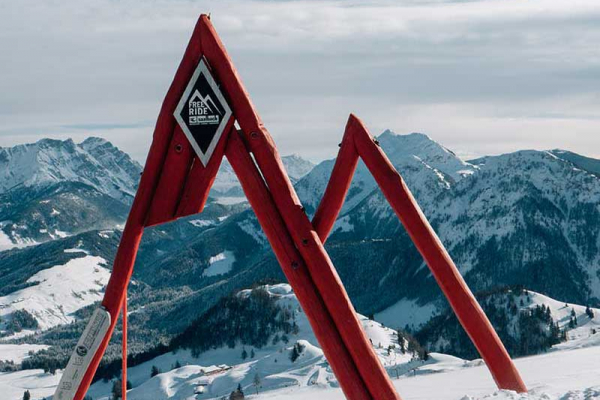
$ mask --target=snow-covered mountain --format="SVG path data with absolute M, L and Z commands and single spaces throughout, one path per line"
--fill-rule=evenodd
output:
M 10 190 L 21 187 L 27 187 L 39 190 L 57 183 L 72 182 L 78 182 L 92 187 L 99 192 L 129 204 L 134 196 L 141 169 L 140 165 L 123 152 L 104 139 L 91 137 L 76 145 L 71 139 L 63 140 L 44 139 L 32 144 L 26 144 L 8 148 L 0 148 L 0 193 L 5 193 Z
M 478 169 L 474 165 L 464 162 L 451 151 L 442 146 L 424 134 L 414 133 L 407 135 L 399 135 L 387 129 L 377 138 L 380 144 L 393 164 L 403 175 L 407 181 L 415 190 L 424 191 L 433 194 L 450 187 L 464 177 L 472 174 Z M 296 186 L 299 196 L 308 210 L 314 211 L 318 205 L 331 174 L 335 160 L 328 160 L 319 164 L 303 179 Z M 352 185 L 342 211 L 342 215 L 355 208 L 377 188 L 376 182 L 362 161 L 358 165 L 353 180 Z
M 0 148 L 0 250 L 43 242 L 93 229 L 113 228 L 124 221 L 133 198 L 141 170 L 140 165 L 106 140 L 92 137 L 77 145 L 71 140 L 58 140 L 44 139 L 32 144 L 19 145 L 11 148 Z
M 246 201 L 243 191 L 239 183 L 238 179 L 229 162 L 225 159 L 222 163 L 218 174 L 211 190 L 211 197 L 215 198 L 217 202 L 224 204 L 233 204 Z M 310 172 L 314 168 L 314 164 L 295 154 L 291 155 L 283 156 L 282 161 L 290 179 L 295 183 Z
M 404 178 L 473 290 L 482 292 L 499 286 L 519 285 L 570 304 L 600 305 L 599 263 L 600 197 L 599 161 L 564 151 L 524 151 L 467 162 L 423 134 L 397 135 L 387 131 L 378 137 L 380 144 Z M 148 343 L 162 343 L 178 335 L 224 296 L 258 282 L 284 282 L 285 279 L 251 210 L 244 204 L 231 206 L 244 196 L 230 167 L 224 163 L 204 214 L 146 230 L 130 290 L 132 353 L 148 351 Z M 23 178 L 24 183 L 0 194 L 0 242 L 40 245 L 0 252 L 0 297 L 11 310 L 4 313 L 4 324 L 11 323 L 20 299 L 32 298 L 48 284 L 74 287 L 77 282 L 62 282 L 53 274 L 85 256 L 106 260 L 98 269 L 101 274 L 109 269 L 121 233 L 114 227 L 124 221 L 129 205 L 106 191 L 93 180 L 71 180 L 61 167 L 61 178 Z M 422 329 L 433 316 L 443 313 L 446 307 L 436 282 L 361 162 L 342 213 L 326 246 L 358 311 L 394 328 Z M 47 329 L 27 342 L 35 346 L 51 345 L 57 360 L 67 356 L 83 325 L 88 304 L 96 299 L 93 287 L 85 287 L 73 294 L 59 292 L 55 302 L 48 290 L 43 311 L 24 306 L 37 322 L 37 327 L 23 331 Z M 298 171 L 297 190 L 309 213 L 314 213 L 328 180 L 333 161 L 325 161 L 313 168 L 295 169 L 296 160 L 288 158 L 286 169 Z M 82 152 L 102 170 L 111 169 L 123 155 L 111 152 L 109 146 L 90 140 L 76 146 L 80 149 L 55 159 L 70 165 L 68 154 L 80 158 Z M 106 361 L 115 363 L 118 357 L 118 339 L 112 343 Z M 60 310 L 63 295 L 72 297 L 70 310 Z M 17 315 L 27 326 L 28 316 Z M 90 272 L 82 264 L 81 273 Z
M 560 151 L 523 151 L 465 162 L 423 134 L 401 136 L 386 132 L 379 136 L 380 145 L 401 174 L 469 284 L 475 290 L 487 290 L 496 286 L 522 284 L 539 292 L 572 302 L 600 304 L 600 179 L 595 171 L 599 161 Z M 445 305 L 440 300 L 440 292 L 425 264 L 363 164 L 359 164 L 348 198 L 328 244 L 332 258 L 359 310 L 365 313 L 383 312 L 390 307 L 411 311 L 402 322 L 417 327 L 425 321 L 414 318 L 422 312 L 428 315 Z M 333 164 L 331 159 L 318 165 L 297 184 L 298 191 L 309 212 L 313 212 L 321 197 Z
M 138 163 L 105 139 L 90 137 L 78 145 L 71 140 L 42 139 L 36 143 L 0 148 L 0 251 L 15 247 L 22 247 L 95 229 L 111 229 L 124 223 L 137 186 L 142 168 Z M 246 201 L 240 185 L 230 166 L 225 159 L 214 184 L 207 212 L 210 218 L 217 214 L 224 216 L 244 209 L 244 207 L 227 207 Z M 313 164 L 295 155 L 282 157 L 293 181 L 297 181 L 312 169 Z

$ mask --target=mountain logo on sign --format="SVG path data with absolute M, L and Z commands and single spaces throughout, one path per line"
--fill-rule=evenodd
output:
M 190 125 L 214 125 L 219 124 L 221 115 L 218 108 L 208 93 L 204 98 L 196 88 L 194 93 L 190 98 L 188 102 L 188 112 Z

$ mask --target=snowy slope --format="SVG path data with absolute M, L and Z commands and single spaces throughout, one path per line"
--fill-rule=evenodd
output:
M 0 361 L 11 361 L 17 364 L 19 364 L 28 357 L 30 352 L 34 353 L 41 350 L 47 349 L 50 346 L 44 345 L 20 344 L 12 344 L 0 343 Z
M 537 356 L 518 359 L 515 362 L 529 389 L 529 394 L 518 394 L 508 391 L 501 391 L 497 389 L 485 365 L 478 363 L 467 363 L 449 360 L 444 362 L 444 370 L 438 373 L 420 374 L 408 374 L 397 379 L 393 376 L 393 383 L 404 400 L 592 400 L 600 398 L 600 385 L 597 380 L 600 373 L 600 346 L 592 348 L 560 351 Z M 25 389 L 30 389 L 34 398 L 51 395 L 60 378 L 60 372 L 56 375 L 45 374 L 40 370 L 31 370 L 12 373 L 0 373 L 0 392 L 8 399 L 20 399 Z M 271 391 L 261 392 L 258 396 L 252 395 L 251 398 L 259 400 L 302 400 L 309 399 L 332 400 L 345 400 L 341 389 L 318 385 L 310 386 L 294 386 Z M 182 367 L 181 375 L 187 380 L 193 374 L 194 368 Z M 192 392 L 186 397 L 177 397 L 182 399 L 195 400 Z M 158 394 L 153 394 L 149 399 L 165 399 Z M 253 390 L 248 390 L 245 394 L 253 394 Z
M 418 329 L 429 320 L 432 316 L 437 314 L 439 310 L 435 303 L 429 303 L 422 305 L 415 300 L 405 299 L 401 299 L 401 300 L 389 307 L 379 312 L 374 314 L 374 319 L 386 326 L 396 329 L 405 329 L 406 325 L 413 331 Z
M 486 367 L 481 360 L 466 361 L 459 358 L 432 352 L 428 361 L 415 360 L 412 353 L 402 353 L 394 331 L 361 316 L 366 333 L 373 342 L 374 348 L 404 399 L 454 399 L 458 400 L 493 399 L 549 400 L 580 399 L 593 399 L 600 395 L 600 388 L 596 381 L 600 368 L 597 360 L 600 355 L 600 331 L 593 336 L 590 331 L 600 325 L 600 310 L 594 310 L 595 316 L 590 320 L 585 313 L 585 307 L 561 302 L 529 291 L 527 296 L 523 295 L 523 310 L 543 304 L 551 309 L 552 314 L 562 327 L 567 327 L 572 309 L 577 314 L 578 326 L 568 332 L 568 342 L 558 345 L 548 354 L 517 359 L 516 363 L 531 391 L 529 397 L 497 390 Z M 261 381 L 258 399 L 295 399 L 315 397 L 327 399 L 344 399 L 335 379 L 288 284 L 265 286 L 269 294 L 277 299 L 278 304 L 294 312 L 299 329 L 297 335 L 290 335 L 289 343 L 280 342 L 268 345 L 261 349 L 238 345 L 232 348 L 216 348 L 194 357 L 188 349 L 167 353 L 129 369 L 128 377 L 134 387 L 127 393 L 130 399 L 172 399 L 177 400 L 212 399 L 227 395 L 240 384 L 247 395 L 255 393 L 254 378 L 258 373 Z M 49 396 L 58 381 L 38 370 L 9 373 L 0 373 L 0 392 L 18 394 L 28 387 L 35 396 Z M 107 400 L 113 382 L 97 381 L 87 393 L 97 400 Z M 305 348 L 296 362 L 291 362 L 289 356 L 295 343 L 299 343 Z M 150 378 L 151 366 L 155 366 L 162 372 Z M 245 360 L 241 355 L 244 348 L 249 355 Z M 245 296 L 250 291 L 242 291 L 238 296 Z
M 0 316 L 2 320 L 0 328 L 5 327 L 13 312 L 17 310 L 25 310 L 34 316 L 38 323 L 41 331 L 58 325 L 72 322 L 74 319 L 73 312 L 102 299 L 102 291 L 110 276 L 110 272 L 106 267 L 106 260 L 100 257 L 87 255 L 79 250 L 73 249 L 83 256 L 73 259 L 62 265 L 58 265 L 41 271 L 30 277 L 26 282 L 30 285 L 23 289 L 14 292 L 0 298 Z
M 600 385 L 597 378 L 600 373 L 600 346 L 589 349 L 557 352 L 538 356 L 519 359 L 515 361 L 529 389 L 529 394 L 518 394 L 514 392 L 498 390 L 495 385 L 485 365 L 474 366 L 465 368 L 458 367 L 454 370 L 428 375 L 404 376 L 394 380 L 394 385 L 404 400 L 592 400 L 600 398 Z M 325 400 L 345 400 L 340 389 L 325 389 L 313 387 L 280 390 L 266 393 L 256 397 L 256 399 L 299 400 L 314 398 Z
M 541 294 L 518 287 L 499 289 L 477 295 L 478 300 L 511 355 L 516 356 L 525 356 L 550 351 L 580 348 L 600 345 L 600 310 L 556 300 Z M 463 329 L 447 308 L 425 325 L 416 335 L 420 342 L 432 351 L 447 352 L 465 358 L 477 357 L 478 354 Z
M 203 382 L 208 384 L 199 399 L 220 397 L 228 394 L 240 384 L 248 392 L 252 391 L 254 375 L 259 374 L 261 381 L 261 391 L 290 387 L 316 386 L 321 387 L 337 386 L 337 382 L 324 357 L 307 319 L 289 285 L 285 284 L 265 286 L 270 296 L 275 297 L 278 305 L 293 312 L 298 326 L 298 333 L 289 335 L 289 343 L 269 341 L 268 345 L 262 348 L 238 345 L 232 348 L 218 348 L 203 353 L 194 358 L 189 350 L 180 350 L 174 353 L 168 353 L 129 369 L 128 376 L 134 388 L 127 394 L 132 400 L 153 398 L 170 399 L 187 399 L 194 395 L 194 388 Z M 404 353 L 400 348 L 397 337 L 394 331 L 366 318 L 360 316 L 364 329 L 371 340 L 381 361 L 392 374 L 402 375 L 414 368 L 458 359 L 453 357 L 438 359 L 433 358 L 425 362 L 416 359 L 414 354 L 408 350 L 408 342 L 402 339 Z M 91 387 L 89 394 L 95 399 L 103 399 L 112 386 L 112 382 L 98 382 Z M 297 342 L 304 348 L 297 361 L 292 362 L 290 358 L 291 351 Z M 151 366 L 156 366 L 163 372 L 150 379 Z M 244 360 L 241 355 L 243 350 L 255 355 Z M 247 296 L 250 291 L 246 289 L 237 295 L 242 297 Z M 181 364 L 181 368 L 173 368 L 177 364 Z M 211 373 L 204 376 L 202 370 Z
M 579 305 L 562 302 L 556 300 L 538 293 L 530 292 L 530 303 L 525 306 L 525 308 L 532 308 L 538 305 L 544 305 L 550 308 L 553 320 L 563 329 L 567 329 L 567 341 L 553 346 L 553 350 L 573 349 L 600 345 L 600 309 L 594 308 L 590 308 L 593 315 L 592 319 L 586 312 L 586 307 Z M 577 324 L 575 328 L 570 328 L 569 323 L 573 312 L 577 320 Z

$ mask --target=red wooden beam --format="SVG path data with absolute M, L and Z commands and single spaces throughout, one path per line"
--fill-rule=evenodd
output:
M 376 144 L 364 125 L 358 118 L 351 114 L 347 124 L 341 149 L 323 198 L 316 213 L 313 222 L 322 239 L 327 237 L 342 207 L 356 163 L 356 157 L 361 157 L 426 262 L 461 323 L 485 362 L 499 388 L 522 392 L 526 392 L 527 388 L 504 346 L 484 312 L 475 298 L 440 240 L 424 215 L 406 184 L 380 147 Z
M 128 318 L 127 312 L 127 296 L 125 295 L 123 300 L 122 315 L 122 361 L 121 366 L 122 370 L 121 383 L 122 396 L 121 397 L 122 400 L 126 400 L 127 396 L 127 346 L 128 326 L 127 322 Z
M 205 55 L 216 73 L 220 77 L 223 90 L 228 94 L 230 105 L 244 134 L 247 142 L 270 190 L 274 201 L 295 244 L 306 263 L 312 277 L 355 363 L 373 398 L 380 400 L 396 400 L 400 399 L 364 332 L 344 287 L 323 245 L 306 214 L 285 171 L 280 157 L 272 139 L 255 110 L 233 64 L 207 16 L 203 15 L 200 19 L 202 46 Z
M 93 354 L 89 363 L 84 366 L 85 371 L 75 370 L 75 376 L 63 375 L 55 396 L 55 400 L 63 400 L 62 396 L 70 394 L 74 384 L 77 388 L 72 400 L 82 400 L 89 387 L 114 330 L 132 272 L 137 252 L 149 212 L 167 155 L 170 149 L 169 145 L 173 136 L 176 123 L 173 117 L 173 112 L 182 95 L 187 84 L 201 57 L 200 24 L 197 24 L 191 39 L 186 49 L 184 56 L 162 105 L 156 125 L 152 142 L 137 192 L 125 226 L 113 265 L 111 276 L 107 285 L 101 307 L 110 315 L 110 323 L 98 347 Z M 74 352 L 71 361 L 77 356 Z
M 166 159 L 161 171 L 161 175 L 146 222 L 146 226 L 151 226 L 166 222 L 174 219 L 182 192 L 194 159 L 194 151 L 185 135 L 179 126 L 176 126 L 173 136 L 169 145 L 169 151 Z
M 339 214 L 350 186 L 358 162 L 359 156 L 354 144 L 354 141 L 347 137 L 350 135 L 346 132 L 340 145 L 340 149 L 333 168 L 326 190 L 313 218 L 312 223 L 322 242 L 325 243 L 330 232 Z
M 229 140 L 226 151 L 226 155 L 239 180 L 249 202 L 254 211 L 284 273 L 300 303 L 307 317 L 323 351 L 347 398 L 352 400 L 373 399 L 366 387 L 337 329 L 329 312 L 325 306 L 306 267 L 304 260 L 299 253 L 263 179 L 255 164 L 237 132 L 233 132 Z

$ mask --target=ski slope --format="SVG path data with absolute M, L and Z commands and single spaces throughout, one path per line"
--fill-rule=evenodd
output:
M 498 391 L 486 367 L 480 362 L 448 361 L 441 372 L 437 372 L 435 366 L 419 368 L 415 376 L 411 374 L 392 380 L 404 400 L 587 400 L 600 399 L 600 346 L 580 349 L 556 351 L 542 355 L 517 359 L 516 363 L 530 391 L 528 394 L 518 394 L 508 391 Z M 58 383 L 61 374 L 54 375 L 45 374 L 40 370 L 31 370 L 12 373 L 0 373 L 0 392 L 3 400 L 20 399 L 25 389 L 30 390 L 34 399 L 52 395 L 54 388 Z M 171 399 L 194 400 L 193 385 L 181 386 L 183 382 L 198 374 L 200 370 L 190 366 L 185 366 L 165 374 L 160 374 L 152 379 L 152 384 L 145 387 L 142 391 L 130 390 L 128 398 L 133 399 L 161 400 L 166 398 L 160 393 L 164 390 L 177 395 Z M 292 386 L 262 393 L 256 396 L 251 387 L 245 390 L 247 397 L 258 400 L 304 400 L 308 399 L 331 400 L 343 400 L 344 396 L 340 389 L 318 383 L 307 386 Z M 91 393 L 95 400 L 100 400 Z
M 600 399 L 600 347 L 593 348 L 559 351 L 542 355 L 517 359 L 516 363 L 529 389 L 529 394 L 518 394 L 514 392 L 497 390 L 495 385 L 485 365 L 476 366 L 469 368 L 460 368 L 440 373 L 401 377 L 392 381 L 404 400 L 587 400 Z M 316 387 L 307 387 L 269 392 L 253 399 L 301 400 L 312 398 L 323 400 L 341 400 L 345 399 L 340 389 L 323 389 Z
M 578 326 L 568 331 L 568 340 L 556 346 L 546 354 L 518 359 L 516 363 L 531 392 L 527 395 L 498 391 L 482 359 L 470 361 L 439 353 L 431 353 L 427 361 L 418 360 L 410 351 L 402 352 L 395 331 L 360 315 L 361 322 L 380 360 L 387 370 L 403 399 L 472 400 L 486 399 L 579 400 L 600 399 L 600 350 L 600 310 L 593 308 L 594 318 L 587 317 L 584 306 L 570 305 L 530 291 L 524 296 L 523 310 L 543 304 L 550 308 L 553 318 L 563 327 L 567 327 L 573 310 L 577 316 Z M 271 341 L 261 349 L 241 345 L 212 349 L 194 357 L 188 349 L 167 353 L 128 369 L 128 377 L 133 387 L 128 393 L 129 400 L 198 400 L 219 399 L 230 394 L 239 384 L 249 398 L 291 400 L 313 398 L 328 400 L 343 399 L 343 395 L 290 286 L 286 284 L 264 286 L 268 294 L 276 299 L 278 305 L 292 312 L 299 328 L 297 334 L 290 334 L 288 343 Z M 60 377 L 60 370 L 55 377 L 37 370 L 0 373 L 0 399 L 19 399 L 24 390 L 30 390 L 34 399 L 51 395 Z M 109 400 L 113 381 L 97 381 L 87 393 L 95 400 Z M 0 346 L 0 360 L 3 352 L 17 360 L 26 356 L 31 347 L 4 347 Z M 290 353 L 297 342 L 304 348 L 295 363 L 290 360 Z M 261 382 L 258 396 L 253 381 L 258 373 Z M 150 377 L 153 365 L 161 371 L 158 375 Z M 244 290 L 237 294 L 242 297 L 247 296 L 251 290 Z M 244 359 L 241 354 L 245 348 L 248 356 Z

